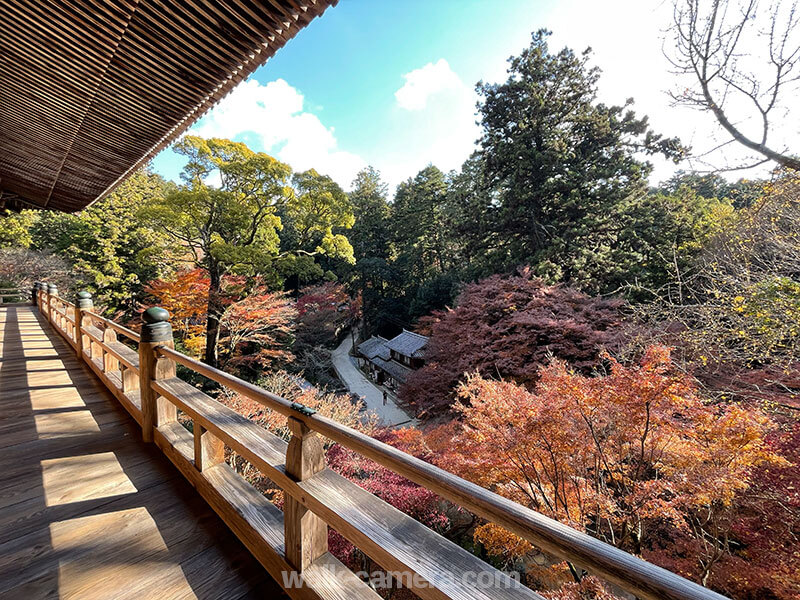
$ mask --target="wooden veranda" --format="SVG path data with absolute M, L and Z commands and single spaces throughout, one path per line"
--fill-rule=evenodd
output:
M 0 481 L 0 596 L 12 598 L 196 598 L 289 597 L 299 599 L 380 599 L 367 578 L 351 571 L 328 551 L 328 528 L 334 528 L 421 599 L 541 600 L 541 596 L 325 466 L 322 438 L 335 441 L 491 521 L 501 524 L 556 557 L 569 560 L 642 599 L 721 600 L 719 595 L 333 421 L 175 351 L 167 312 L 154 307 L 144 312 L 141 334 L 94 313 L 89 293 L 80 293 L 75 304 L 59 297 L 56 287 L 38 284 L 31 294 L 32 305 L 0 305 Z M 287 417 L 291 437 L 288 443 L 175 376 L 178 364 L 246 396 Z M 277 508 L 224 461 L 226 445 L 243 457 L 285 491 L 283 511 Z M 179 409 L 191 422 L 179 422 Z
M 142 445 L 138 425 L 60 337 L 31 305 L 1 305 L 0 310 L 0 542 L 0 597 L 12 599 L 65 598 L 106 600 L 110 598 L 233 598 L 285 598 L 279 586 L 155 447 Z

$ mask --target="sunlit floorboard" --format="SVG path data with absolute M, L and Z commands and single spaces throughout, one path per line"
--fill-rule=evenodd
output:
M 34 600 L 41 598 L 108 599 L 184 599 L 284 598 L 279 588 L 154 446 L 143 444 L 136 424 L 74 355 L 72 348 L 41 320 L 33 306 L 0 305 L 0 599 Z

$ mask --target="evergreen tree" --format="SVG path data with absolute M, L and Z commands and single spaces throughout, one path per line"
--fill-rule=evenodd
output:
M 72 275 L 75 285 L 80 289 L 86 289 L 94 294 L 96 303 L 109 309 L 131 312 L 136 308 L 144 283 L 162 276 L 170 267 L 172 257 L 168 251 L 168 239 L 161 233 L 152 229 L 137 217 L 138 211 L 148 204 L 162 200 L 171 187 L 161 177 L 145 170 L 137 172 L 126 180 L 109 196 L 74 214 L 46 211 L 40 211 L 30 227 L 30 244 L 33 249 L 52 252 L 72 264 Z
M 356 262 L 354 270 L 355 278 L 354 286 L 356 291 L 361 293 L 363 301 L 363 310 L 366 332 L 382 331 L 391 326 L 387 318 L 393 316 L 399 308 L 392 299 L 398 288 L 399 274 L 393 264 L 393 247 L 391 242 L 390 207 L 387 199 L 388 187 L 381 179 L 380 173 L 372 167 L 368 167 L 357 174 L 350 196 L 355 218 L 352 234 Z
M 508 267 L 527 263 L 548 280 L 565 282 L 592 291 L 606 291 L 619 285 L 614 276 L 613 251 L 620 239 L 622 215 L 633 199 L 644 198 L 650 166 L 636 158 L 635 153 L 662 153 L 676 159 L 682 152 L 677 140 L 663 138 L 649 130 L 647 118 L 638 118 L 630 108 L 631 99 L 622 106 L 608 106 L 597 101 L 598 68 L 589 66 L 590 50 L 578 55 L 568 48 L 552 54 L 547 43 L 549 31 L 535 32 L 531 46 L 510 61 L 508 81 L 500 84 L 477 84 L 483 100 L 479 108 L 484 129 L 480 153 L 485 163 L 485 176 L 495 198 L 496 218 L 492 219 L 495 262 Z

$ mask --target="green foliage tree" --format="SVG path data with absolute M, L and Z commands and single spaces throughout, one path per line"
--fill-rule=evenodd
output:
M 359 261 L 368 258 L 377 258 L 388 260 L 390 256 L 389 236 L 390 232 L 389 219 L 390 207 L 387 200 L 388 194 L 388 185 L 382 181 L 380 173 L 372 167 L 368 167 L 358 173 L 352 185 L 352 190 L 349 195 L 355 218 L 352 230 L 352 240 L 355 259 Z
M 728 200 L 737 209 L 750 206 L 760 197 L 767 182 L 757 179 L 753 180 L 741 179 L 735 182 L 729 182 L 717 173 L 700 173 L 679 171 L 656 189 L 658 192 L 675 195 L 682 188 L 689 188 L 699 196 L 708 199 Z
M 32 226 L 38 218 L 39 212 L 30 210 L 24 210 L 19 213 L 13 213 L 7 210 L 4 210 L 0 212 L 0 248 L 29 248 L 33 242 L 30 231 Z
M 394 247 L 392 243 L 392 224 L 390 219 L 391 209 L 387 199 L 389 187 L 382 181 L 379 171 L 369 166 L 357 174 L 349 196 L 353 207 L 355 218 L 352 234 L 355 260 L 353 290 L 360 293 L 363 299 L 364 320 L 367 333 L 385 328 L 388 318 L 403 310 L 401 306 L 395 306 L 393 299 L 399 291 L 401 274 L 394 264 Z
M 112 194 L 75 214 L 41 211 L 32 221 L 29 231 L 32 249 L 51 252 L 69 262 L 74 283 L 77 287 L 89 290 L 94 294 L 96 303 L 112 311 L 122 310 L 128 312 L 135 310 L 144 283 L 160 276 L 169 268 L 171 257 L 167 251 L 168 241 L 160 232 L 155 231 L 137 218 L 137 214 L 145 205 L 162 200 L 169 186 L 161 177 L 144 170 L 134 174 L 120 185 Z
M 634 300 L 650 300 L 675 283 L 673 292 L 681 294 L 680 282 L 690 274 L 693 262 L 713 235 L 735 219 L 735 210 L 729 199 L 703 196 L 687 185 L 682 185 L 672 193 L 652 192 L 646 196 L 630 203 L 620 216 L 620 230 L 615 247 L 610 252 L 610 263 L 606 278 L 624 283 L 623 289 L 628 297 Z
M 448 178 L 448 194 L 446 208 L 447 231 L 457 262 L 465 269 L 478 276 L 486 276 L 493 273 L 486 266 L 499 262 L 493 256 L 495 250 L 503 247 L 503 234 L 496 225 L 497 211 L 496 195 L 488 182 L 484 155 L 476 151 L 471 157 L 466 160 L 459 171 L 451 173 Z
M 495 246 L 490 257 L 494 270 L 530 263 L 539 275 L 591 291 L 608 291 L 620 283 L 606 276 L 621 232 L 620 217 L 632 199 L 644 197 L 650 165 L 637 159 L 635 153 L 660 153 L 673 158 L 680 157 L 682 149 L 677 139 L 666 139 L 649 129 L 647 119 L 635 116 L 629 99 L 623 106 L 607 106 L 597 101 L 598 68 L 589 66 L 590 50 L 578 55 L 566 48 L 555 54 L 548 47 L 549 32 L 540 30 L 533 35 L 532 45 L 510 61 L 509 78 L 504 84 L 477 84 L 482 101 L 479 108 L 484 129 L 480 152 L 485 164 L 487 183 L 493 191 Z
M 418 173 L 415 177 L 399 184 L 391 209 L 392 232 L 397 254 L 396 260 L 407 276 L 408 285 L 412 287 L 434 275 L 443 273 L 453 267 L 447 236 L 446 207 L 447 195 L 447 182 L 444 174 L 436 166 L 430 165 Z
M 276 285 L 289 273 L 320 273 L 313 263 L 313 256 L 326 255 L 352 260 L 352 250 L 346 237 L 334 232 L 334 228 L 352 226 L 352 214 L 348 212 L 347 199 L 335 183 L 313 171 L 299 174 L 295 180 L 297 191 L 291 187 L 291 167 L 266 154 L 254 152 L 244 144 L 216 138 L 207 140 L 189 135 L 175 146 L 176 151 L 188 159 L 181 176 L 185 183 L 161 199 L 150 203 L 139 215 L 170 238 L 184 253 L 186 261 L 207 271 L 210 279 L 207 314 L 205 361 L 211 365 L 217 365 L 220 322 L 224 309 L 221 296 L 223 276 L 230 273 L 252 276 L 258 275 Z M 281 239 L 282 214 L 291 224 L 292 234 Z M 219 177 L 219 186 L 208 185 L 207 180 Z
M 353 249 L 348 238 L 342 232 L 351 229 L 355 220 L 351 203 L 346 193 L 328 175 L 321 175 L 313 169 L 295 174 L 292 178 L 294 192 L 287 203 L 278 211 L 282 224 L 280 233 L 281 245 L 281 254 L 278 264 L 280 272 L 291 281 L 296 290 L 301 284 L 320 280 L 327 275 L 322 264 L 316 260 L 324 256 L 328 260 L 348 264 L 354 263 Z

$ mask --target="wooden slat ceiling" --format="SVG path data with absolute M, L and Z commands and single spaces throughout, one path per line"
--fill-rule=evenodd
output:
M 0 208 L 38 207 L 73 212 L 104 196 L 126 177 L 160 151 L 317 16 L 337 0 L 0 0 Z

